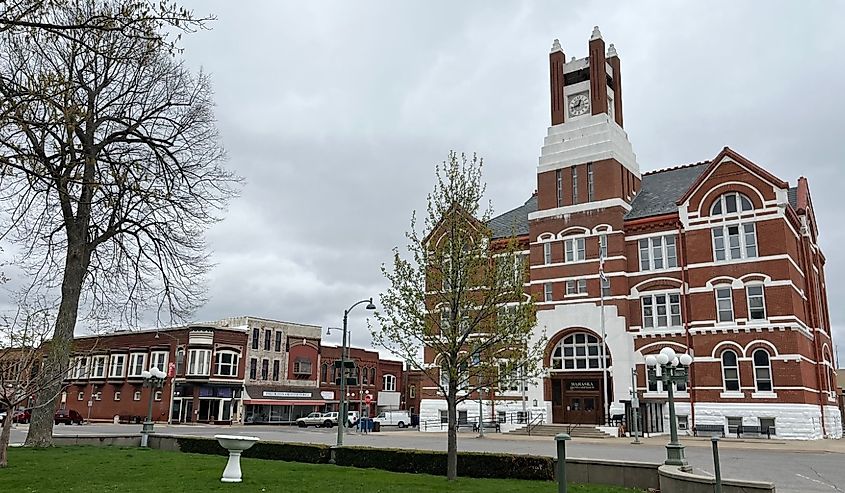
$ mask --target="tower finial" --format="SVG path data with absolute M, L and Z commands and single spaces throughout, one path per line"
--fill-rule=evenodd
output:
M 611 57 L 618 56 L 615 47 L 613 43 L 610 43 L 610 44 L 607 51 L 607 58 Z
M 594 26 L 594 27 L 590 40 L 600 39 L 602 38 L 601 33 L 598 26 Z
M 558 51 L 562 52 L 563 51 L 558 39 L 554 39 L 553 44 L 551 48 L 551 53 L 557 52 Z

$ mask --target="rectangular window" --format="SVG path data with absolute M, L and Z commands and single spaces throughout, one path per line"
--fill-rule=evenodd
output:
M 599 257 L 602 258 L 607 258 L 607 234 L 603 234 L 599 236 Z
M 586 279 L 579 279 L 577 280 L 570 280 L 566 281 L 566 295 L 582 294 L 587 292 L 586 287 Z
M 594 179 L 592 167 L 592 163 L 588 163 L 587 166 L 588 196 L 587 198 L 588 202 L 593 200 L 594 196 Z
M 216 353 L 216 375 L 220 376 L 233 377 L 237 376 L 238 370 L 239 354 L 229 350 L 221 350 Z
M 125 376 L 126 355 L 120 354 L 111 355 L 111 362 L 109 372 L 109 378 L 120 378 Z
M 115 391 L 114 394 L 114 398 L 113 396 L 114 401 L 120 401 L 121 397 L 121 392 L 119 391 Z
M 160 391 L 156 391 L 154 394 L 154 400 L 157 401 L 161 401 L 162 399 L 162 392 Z
M 101 378 L 105 377 L 106 366 L 107 358 L 106 356 L 97 356 L 93 358 L 92 369 L 92 378 Z
M 278 360 L 274 360 L 273 363 L 273 380 L 275 381 L 279 381 L 280 377 L 280 361 Z
M 129 377 L 140 377 L 142 373 L 146 368 L 146 354 L 136 353 L 130 354 Z
M 249 377 L 252 381 L 257 379 L 257 359 L 255 358 L 251 358 L 250 361 L 249 373 Z
M 151 353 L 149 369 L 156 368 L 166 373 L 168 372 L 168 353 L 163 351 L 156 351 Z
M 556 203 L 557 207 L 561 207 L 563 205 L 563 201 L 562 197 L 563 193 L 562 178 L 562 170 L 558 169 L 556 172 Z
M 136 401 L 140 401 L 141 399 L 141 391 L 135 391 L 133 394 L 133 400 Z
M 728 434 L 736 434 L 738 429 L 742 424 L 742 417 L 727 417 L 728 427 Z M 734 203 L 734 208 L 736 207 Z
M 746 288 L 748 304 L 748 316 L 749 320 L 766 320 L 766 314 L 764 292 L 764 287 L 761 285 L 753 285 Z
M 745 224 L 741 224 L 718 226 L 711 229 L 713 241 L 714 257 L 715 261 L 737 260 L 748 258 L 756 258 L 758 255 L 756 235 L 756 228 L 754 223 L 749 223 Z
M 275 351 L 278 352 L 282 352 L 283 331 L 279 330 L 280 331 L 276 331 L 275 340 Z
M 585 238 L 576 238 L 565 240 L 566 260 L 568 262 L 584 261 L 586 259 L 585 250 Z
M 732 300 L 732 289 L 729 287 L 716 288 L 716 294 L 718 318 L 717 317 L 718 322 L 730 322 L 734 320 Z
M 551 242 L 547 242 L 543 244 L 544 265 L 545 264 L 546 265 L 551 264 Z
M 761 431 L 763 434 L 768 433 L 772 435 L 776 435 L 775 418 L 763 418 L 759 418 Z
M 294 374 L 301 375 L 310 376 L 312 369 L 311 360 L 304 358 L 297 358 L 294 363 Z M 366 381 L 363 383 L 367 383 Z
M 269 376 L 269 360 L 267 359 L 263 359 L 262 361 L 261 372 L 261 380 L 268 380 Z
M 270 351 L 271 347 L 272 339 L 272 330 L 270 329 L 265 329 L 264 332 L 264 350 L 266 351 Z
M 258 328 L 253 328 L 252 331 L 252 349 L 257 350 L 259 349 L 260 339 L 260 329 Z
M 187 375 L 207 376 L 210 374 L 211 356 L 211 349 L 191 349 L 189 352 L 188 368 Z
M 678 430 L 687 430 L 688 428 L 688 416 L 678 416 L 677 418 Z
M 571 174 L 572 180 L 572 203 L 576 205 L 579 201 L 578 178 L 577 167 L 573 165 Z
M 602 279 L 601 278 L 602 292 L 602 296 L 607 297 L 611 295 L 610 283 L 610 279 L 606 277 Z
M 677 259 L 677 251 L 675 237 L 674 235 L 661 236 L 643 239 L 639 240 L 640 267 L 641 271 L 656 270 L 670 268 L 675 268 L 678 266 Z
M 83 401 L 84 399 L 84 391 L 79 391 L 81 392 L 78 392 L 77 400 L 79 401 Z
M 544 301 L 548 302 L 553 300 L 552 299 L 552 283 L 545 283 L 544 286 Z
M 655 328 L 678 327 L 682 326 L 682 320 L 680 308 L 680 293 L 669 293 L 667 294 L 658 294 L 643 296 L 641 300 L 644 328 Z

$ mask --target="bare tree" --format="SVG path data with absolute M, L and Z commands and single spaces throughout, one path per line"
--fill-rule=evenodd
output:
M 420 370 L 446 400 L 448 413 L 447 476 L 450 480 L 457 477 L 457 404 L 469 398 L 482 387 L 490 387 L 518 372 L 525 376 L 537 372 L 542 341 L 532 337 L 536 316 L 533 300 L 522 290 L 526 272 L 514 238 L 493 240 L 491 230 L 485 225 L 491 216 L 490 208 L 480 211 L 480 203 L 484 190 L 481 180 L 482 161 L 474 156 L 470 159 L 453 153 L 436 171 L 437 183 L 428 198 L 428 212 L 421 232 L 417 230 L 415 214 L 407 235 L 409 259 L 403 258 L 395 248 L 392 270 L 383 265 L 382 270 L 391 287 L 381 297 L 382 311 L 375 313 L 379 324 L 372 329 L 374 342 L 407 361 L 412 369 Z
M 173 51 L 177 51 L 177 43 L 181 35 L 205 28 L 215 18 L 209 15 L 199 16 L 175 2 L 148 0 L 137 0 L 130 2 L 107 0 L 0 0 L 0 32 L 14 30 L 33 32 L 39 31 L 80 43 L 90 50 L 97 49 L 96 45 L 88 43 L 85 32 L 96 31 L 118 33 L 127 37 L 142 39 L 157 46 Z M 74 5 L 83 14 L 70 20 L 62 13 L 70 5 Z M 125 54 L 102 53 L 108 56 L 124 56 Z M 87 4 L 89 9 L 79 8 Z
M 202 73 L 194 75 L 157 43 L 110 30 L 83 30 L 73 37 L 57 36 L 48 31 L 21 32 L 12 30 L 0 34 L 0 81 L 0 221 L 4 226 L 0 238 L 10 238 L 25 249 L 20 261 L 38 289 L 57 289 L 61 295 L 47 365 L 66 370 L 80 308 L 88 308 L 85 316 L 100 319 L 116 313 L 128 324 L 134 324 L 146 309 L 183 321 L 204 299 L 204 275 L 210 266 L 204 236 L 207 226 L 218 220 L 229 199 L 235 195 L 239 180 L 223 167 L 224 154 L 216 128 L 209 77 Z M 66 25 L 98 16 L 103 2 L 61 2 L 53 10 L 57 24 Z M 26 444 L 36 446 L 52 444 L 52 410 L 46 406 L 35 411 Z M 39 404 L 55 397 L 57 383 L 38 394 Z M 108 2 L 108 13 L 127 4 L 130 0 Z
M 8 466 L 7 452 L 10 439 L 11 426 L 16 409 L 22 406 L 31 404 L 32 396 L 54 386 L 53 399 L 40 404 L 52 410 L 52 403 L 65 389 L 63 382 L 67 373 L 60 368 L 51 366 L 43 361 L 54 325 L 55 315 L 54 311 L 40 300 L 37 305 L 19 305 L 15 314 L 3 316 L 0 320 L 0 407 L 6 408 L 6 416 L 0 432 L 0 469 Z

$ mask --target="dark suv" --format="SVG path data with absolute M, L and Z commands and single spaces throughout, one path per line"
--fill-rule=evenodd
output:
M 81 425 L 83 421 L 82 417 L 77 411 L 68 409 L 61 409 L 55 412 L 54 419 L 55 424 L 77 424 Z

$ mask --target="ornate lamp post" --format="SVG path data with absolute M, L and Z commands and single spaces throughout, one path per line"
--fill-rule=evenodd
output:
M 677 355 L 670 347 L 662 349 L 658 356 L 650 355 L 646 357 L 646 364 L 648 368 L 648 381 L 654 383 L 661 381 L 668 394 L 670 429 L 670 443 L 666 445 L 667 458 L 664 464 L 678 466 L 683 470 L 691 469 L 685 457 L 684 446 L 679 443 L 678 439 L 673 390 L 673 384 L 688 381 L 688 369 L 694 358 L 688 354 Z M 658 364 L 661 370 L 661 374 L 657 375 Z
M 166 374 L 154 366 L 148 371 L 143 371 L 142 376 L 144 380 L 143 386 L 150 389 L 148 409 L 146 420 L 141 431 L 141 447 L 147 447 L 150 434 L 154 433 L 154 423 L 152 419 L 152 411 L 154 396 L 156 390 L 162 388 L 166 378 Z
M 347 411 L 346 386 L 346 359 L 348 358 L 347 337 L 347 332 L 348 314 L 353 309 L 360 304 L 367 303 L 366 310 L 375 310 L 376 306 L 373 304 L 372 297 L 355 303 L 348 309 L 344 311 L 343 320 L 343 329 L 341 359 L 341 368 L 340 397 L 338 419 L 337 441 L 336 446 L 341 447 L 343 443 L 344 430 L 348 421 Z M 327 328 L 327 334 L 330 333 L 330 328 Z

